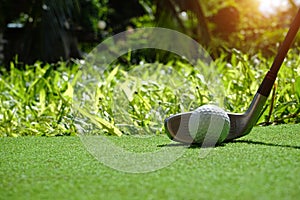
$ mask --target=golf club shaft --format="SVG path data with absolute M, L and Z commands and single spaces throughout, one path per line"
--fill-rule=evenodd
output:
M 290 26 L 290 28 L 282 44 L 281 45 L 272 65 L 270 69 L 266 75 L 262 83 L 257 92 L 258 93 L 266 97 L 268 97 L 272 89 L 272 88 L 277 76 L 277 74 L 287 54 L 290 47 L 296 36 L 300 26 L 300 7 L 294 20 Z

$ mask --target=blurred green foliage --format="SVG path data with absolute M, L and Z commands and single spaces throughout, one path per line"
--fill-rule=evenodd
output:
M 152 0 L 130 0 L 126 1 L 108 0 L 47 0 L 37 1 L 31 0 L 27 1 L 19 0 L 13 1 L 1 0 L 0 7 L 0 33 L 4 31 L 4 36 L 7 41 L 5 56 L 10 62 L 17 53 L 20 61 L 33 64 L 36 60 L 51 62 L 82 56 L 80 50 L 87 51 L 100 42 L 108 36 L 130 28 L 149 26 L 160 26 L 178 30 L 192 37 L 211 51 L 212 56 L 217 59 L 223 51 L 229 53 L 231 48 L 235 48 L 252 55 L 262 51 L 264 56 L 272 56 L 276 50 L 276 45 L 281 39 L 297 10 L 297 6 L 294 0 L 287 1 L 289 6 L 285 9 L 278 8 L 274 14 L 266 14 L 259 10 L 259 1 L 249 0 L 214 0 L 210 1 Z M 8 24 L 15 26 L 9 28 Z
M 76 69 L 65 66 L 65 63 L 61 63 L 58 69 L 53 65 L 43 65 L 39 62 L 38 62 L 31 66 L 26 66 L 25 71 L 17 69 L 14 64 L 11 64 L 11 70 L 6 76 L 0 76 L 0 102 L 1 106 L 0 111 L 0 131 L 2 136 L 34 135 L 41 136 L 74 135 L 75 131 L 72 117 L 70 112 L 71 108 L 70 99 L 72 99 L 72 87 L 74 86 L 75 82 L 68 81 L 76 75 Z
M 201 105 L 214 102 L 212 89 L 216 83 L 202 80 L 215 80 L 187 63 L 178 60 L 165 64 L 157 63 L 153 64 L 143 63 L 132 65 L 130 69 L 126 66 L 115 65 L 105 71 L 101 76 L 102 81 L 95 85 L 91 76 L 87 74 L 87 69 L 81 69 L 76 65 L 69 66 L 62 62 L 57 65 L 43 65 L 39 62 L 33 65 L 27 65 L 25 71 L 17 69 L 14 64 L 11 64 L 11 70 L 0 77 L 0 136 L 17 136 L 32 135 L 47 136 L 74 135 L 78 134 L 78 120 L 88 125 L 95 124 L 100 127 L 101 133 L 116 135 L 121 135 L 118 124 L 124 124 L 131 125 L 135 128 L 143 128 L 146 132 L 159 134 L 164 133 L 163 117 L 185 111 L 191 111 Z M 224 88 L 224 95 L 221 103 L 226 111 L 235 112 L 244 112 L 249 106 L 257 89 L 273 60 L 272 58 L 266 58 L 260 54 L 250 56 L 237 50 L 233 50 L 231 56 L 224 53 L 210 66 L 202 66 L 206 69 L 212 68 L 220 88 Z M 264 125 L 300 122 L 300 67 L 299 49 L 291 50 L 278 75 L 276 86 L 267 102 L 258 124 Z M 120 86 L 123 82 L 139 84 L 137 88 L 124 99 L 120 99 Z M 77 86 L 83 85 L 87 95 L 82 95 Z M 122 129 L 124 134 L 134 134 L 133 129 L 127 130 Z M 80 110 L 73 106 L 76 102 L 80 102 Z M 167 78 L 163 78 L 173 70 L 177 73 L 173 73 Z M 170 81 L 174 81 L 176 89 L 172 88 Z M 85 105 L 89 113 L 84 111 Z M 126 115 L 121 115 L 124 109 Z M 184 89 L 190 90 L 185 94 Z
M 273 57 L 297 9 L 296 2 L 289 0 L 289 7 L 284 10 L 278 9 L 274 15 L 267 15 L 258 10 L 258 1 L 242 0 L 183 1 L 179 0 L 130 0 L 122 2 L 115 0 L 56 0 L 28 1 L 18 0 L 14 1 L 0 0 L 0 33 L 4 33 L 6 66 L 9 70 L 2 70 L 0 77 L 0 136 L 39 135 L 53 136 L 60 135 L 76 135 L 75 114 L 71 107 L 74 89 L 80 72 L 77 65 L 71 65 L 67 62 L 59 61 L 82 56 L 81 51 L 88 51 L 107 37 L 116 33 L 136 27 L 159 26 L 178 30 L 192 37 L 206 48 L 214 59 L 218 74 L 225 88 L 224 109 L 234 112 L 244 112 L 249 105 L 260 82 L 273 61 Z M 126 80 L 136 80 L 136 76 L 127 73 L 129 69 L 148 67 L 155 65 L 153 76 L 161 77 L 162 66 L 172 66 L 178 72 L 177 78 L 189 81 L 185 88 L 194 88 L 191 96 L 186 95 L 186 104 L 181 104 L 176 93 L 164 82 L 145 83 L 134 93 L 132 98 L 128 98 L 130 110 L 130 122 L 134 122 L 135 126 L 142 127 L 160 133 L 164 131 L 164 127 L 149 115 L 153 108 L 160 107 L 168 114 L 191 110 L 202 104 L 211 103 L 211 97 L 207 90 L 210 86 L 198 79 L 206 76 L 177 57 L 161 51 L 144 50 L 140 52 L 131 52 L 121 57 L 114 69 L 103 74 L 104 81 L 96 90 L 93 103 L 96 115 L 94 121 L 108 134 L 120 135 L 120 131 L 116 126 L 113 109 L 114 90 L 118 82 Z M 258 123 L 263 124 L 299 123 L 300 103 L 300 92 L 299 49 L 295 49 L 288 54 L 287 61 L 282 68 L 272 94 Z M 295 46 L 299 45 L 298 37 Z

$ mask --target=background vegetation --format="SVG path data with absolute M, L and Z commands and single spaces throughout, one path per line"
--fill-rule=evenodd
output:
M 37 135 L 46 136 L 73 135 L 77 134 L 75 119 L 78 113 L 72 111 L 72 103 L 75 85 L 80 83 L 78 77 L 82 75 L 77 65 L 67 66 L 64 61 L 54 65 L 43 65 L 39 62 L 33 65 L 26 65 L 25 70 L 17 69 L 12 62 L 10 72 L 3 74 L 0 78 L 0 136 L 6 136 Z M 157 81 L 151 84 L 145 81 L 133 95 L 133 98 L 126 101 L 130 106 L 127 122 L 132 123 L 137 127 L 145 128 L 158 134 L 164 133 L 163 119 L 159 122 L 155 115 L 149 115 L 154 108 L 159 108 L 163 110 L 165 115 L 169 115 L 183 111 L 194 110 L 197 106 L 211 102 L 210 97 L 206 95 L 206 90 L 211 87 L 209 83 L 199 83 L 191 78 L 187 87 L 194 91 L 187 101 L 189 106 L 178 100 L 178 94 L 167 83 Z M 224 107 L 227 111 L 236 112 L 244 112 L 248 107 L 265 74 L 274 59 L 265 59 L 261 54 L 250 56 L 235 50 L 231 55 L 230 65 L 226 53 L 214 61 L 217 67 L 218 77 L 225 89 Z M 290 123 L 300 123 L 300 68 L 294 68 L 300 65 L 300 61 L 297 48 L 289 53 L 288 57 L 289 61 L 284 63 L 273 91 L 262 116 L 258 123 L 262 125 Z M 125 79 L 134 81 L 137 77 L 128 74 L 127 66 L 120 66 L 111 71 L 105 73 L 103 82 L 99 88 L 94 88 L 92 107 L 96 108 L 94 119 L 103 128 L 102 133 L 120 135 L 120 128 L 116 125 L 114 97 L 119 86 L 118 83 Z M 174 80 L 183 80 L 197 73 L 197 69 L 189 65 L 184 65 L 179 60 L 165 65 L 157 62 L 156 66 L 172 66 L 181 72 L 170 78 Z M 131 65 L 131 69 L 138 68 L 145 68 L 145 64 Z M 162 70 L 157 70 L 152 76 L 160 77 Z M 122 132 L 126 134 L 134 134 L 133 130 Z M 81 78 L 80 81 L 88 81 Z
M 259 1 L 251 0 L 228 0 L 224 1 L 216 0 L 211 1 L 149 0 L 142 1 L 134 0 L 127 1 L 107 0 L 71 0 L 15 1 L 1 0 L 0 7 L 0 33 L 2 37 L 4 59 L 0 61 L 2 65 L 0 79 L 0 136 L 39 135 L 53 136 L 58 135 L 75 135 L 77 131 L 75 127 L 75 114 L 71 107 L 74 89 L 80 74 L 79 65 L 71 58 L 80 58 L 97 44 L 107 37 L 116 33 L 136 27 L 155 26 L 165 27 L 178 30 L 192 37 L 205 47 L 214 59 L 220 79 L 225 88 L 224 108 L 229 111 L 236 112 L 243 112 L 249 105 L 263 76 L 270 66 L 276 51 L 297 9 L 296 1 L 291 0 L 287 1 L 287 8 L 278 8 L 272 13 L 263 12 L 259 10 Z M 281 71 L 272 95 L 258 124 L 300 123 L 300 78 L 298 38 Z M 151 55 L 148 51 L 127 55 L 117 64 L 118 68 L 107 73 L 102 86 L 96 89 L 109 98 L 104 101 L 94 103 L 101 108 L 97 112 L 98 120 L 105 133 L 119 135 L 119 130 L 114 121 L 111 96 L 118 82 L 124 78 L 129 69 L 142 67 L 147 62 L 171 66 L 177 69 L 181 78 L 185 79 L 188 74 L 196 74 L 195 69 L 175 57 Z M 131 103 L 132 109 L 131 115 L 137 126 L 148 127 L 154 127 L 153 119 L 145 117 L 152 107 L 157 107 L 159 103 L 163 102 L 162 108 L 166 110 L 168 115 L 181 111 L 181 106 L 176 99 L 176 95 L 170 93 L 170 89 L 165 83 L 158 83 L 153 85 L 143 85 Z M 207 85 L 200 85 L 192 82 L 188 87 L 206 89 Z M 194 103 L 198 105 L 209 102 L 209 98 L 200 98 Z M 161 123 L 155 130 L 159 134 L 164 131 Z M 154 99 L 152 94 L 145 92 L 151 90 L 158 92 Z M 158 77 L 161 71 L 156 71 Z
M 208 49 L 214 57 L 219 57 L 221 52 L 235 47 L 245 53 L 253 55 L 260 51 L 267 56 L 272 56 L 276 50 L 276 46 L 297 10 L 296 0 L 286 0 L 287 5 L 269 10 L 259 10 L 259 5 L 265 1 L 253 0 L 233 0 L 191 1 L 169 0 L 160 1 L 156 0 L 131 0 L 124 2 L 113 0 L 44 0 L 37 2 L 33 0 L 27 1 L 19 0 L 15 1 L 1 0 L 0 7 L 0 32 L 5 41 L 4 51 L 6 63 L 14 59 L 15 55 L 18 54 L 18 60 L 27 63 L 33 63 L 37 60 L 52 62 L 81 56 L 83 52 L 88 50 L 108 36 L 130 28 L 150 26 L 159 26 L 178 30 L 194 38 Z

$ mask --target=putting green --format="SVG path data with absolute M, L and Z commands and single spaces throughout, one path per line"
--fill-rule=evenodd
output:
M 51 138 L 41 137 L 0 138 L 0 199 L 6 200 L 11 199 L 279 199 L 299 199 L 300 192 L 300 124 L 263 127 L 255 127 L 250 134 L 234 142 L 225 144 L 212 150 L 205 158 L 199 158 L 200 148 L 188 148 L 182 156 L 168 167 L 150 173 L 138 174 L 123 173 L 110 168 L 100 163 L 91 156 L 86 150 L 78 137 L 55 137 Z M 158 150 L 169 141 L 165 136 L 157 136 L 150 140 L 144 139 L 134 140 L 130 137 L 113 138 L 114 142 L 119 145 L 138 152 Z M 177 145 L 169 148 L 179 148 Z

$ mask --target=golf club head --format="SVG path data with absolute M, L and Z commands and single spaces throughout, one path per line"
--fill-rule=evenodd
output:
M 249 108 L 246 112 L 242 114 L 237 113 L 227 113 L 230 119 L 230 128 L 229 133 L 225 140 L 227 142 L 232 140 L 243 136 L 248 134 L 257 122 L 260 116 L 267 98 L 261 94 L 257 93 L 254 98 Z M 194 140 L 191 135 L 189 129 L 189 121 L 191 116 L 193 112 L 184 112 L 186 113 L 181 113 L 171 116 L 165 120 L 165 127 L 169 138 L 175 141 L 188 144 L 195 144 Z
M 243 136 L 248 134 L 257 122 L 260 116 L 267 98 L 269 95 L 277 76 L 277 74 L 281 66 L 292 43 L 295 38 L 300 27 L 300 7 L 298 12 L 290 27 L 288 32 L 282 44 L 281 45 L 277 54 L 270 69 L 266 75 L 255 96 L 250 106 L 247 111 L 243 114 L 227 113 L 230 119 L 230 130 L 228 135 L 224 141 L 226 142 Z M 189 131 L 189 121 L 191 116 L 193 112 L 185 112 L 187 113 L 182 113 L 171 116 L 165 120 L 165 127 L 168 135 L 172 140 L 184 143 L 190 144 L 195 143 Z

